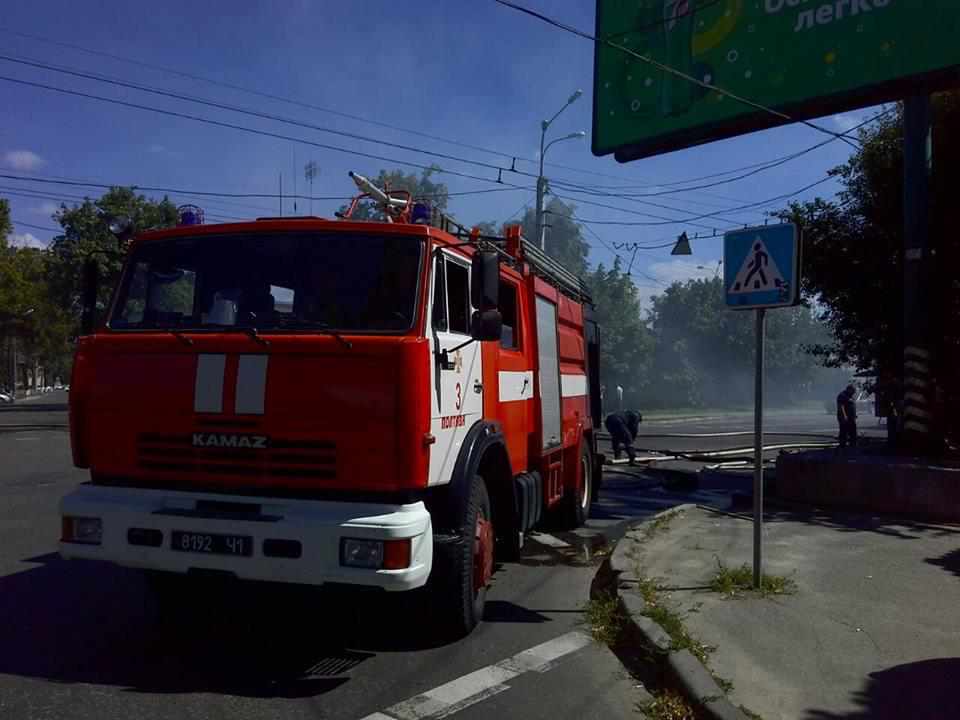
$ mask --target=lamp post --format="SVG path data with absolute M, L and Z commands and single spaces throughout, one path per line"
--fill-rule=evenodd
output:
M 542 251 L 545 249 L 544 224 L 544 198 L 546 190 L 546 180 L 544 176 L 544 156 L 549 147 L 558 142 L 571 139 L 583 138 L 586 132 L 580 131 L 555 139 L 545 145 L 546 133 L 553 121 L 570 105 L 582 95 L 582 90 L 578 89 L 571 95 L 563 106 L 548 120 L 541 121 L 541 133 L 539 163 L 539 170 L 537 184 L 536 216 L 535 217 L 537 241 Z

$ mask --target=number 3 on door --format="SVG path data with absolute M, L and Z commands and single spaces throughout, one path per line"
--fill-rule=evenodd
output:
M 455 406 L 458 411 L 461 409 L 462 401 L 462 388 L 460 383 L 456 383 L 456 395 Z

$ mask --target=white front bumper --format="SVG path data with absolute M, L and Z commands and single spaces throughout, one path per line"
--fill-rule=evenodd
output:
M 335 583 L 374 586 L 394 591 L 414 589 L 425 584 L 432 565 L 432 532 L 430 515 L 422 502 L 404 505 L 297 500 L 83 485 L 61 500 L 61 515 L 102 518 L 103 534 L 101 545 L 60 542 L 62 557 L 104 560 L 123 566 L 185 573 L 192 569 L 224 571 L 243 579 L 316 585 Z M 344 567 L 340 565 L 340 542 L 344 537 L 383 540 L 411 538 L 411 566 L 401 570 L 379 570 Z M 244 557 L 183 552 L 171 550 L 171 531 L 187 531 L 249 536 L 253 539 L 252 555 Z M 260 505 L 260 519 L 238 519 L 197 512 L 197 500 Z M 301 556 L 295 559 L 264 556 L 263 541 L 269 539 L 294 540 L 302 544 Z M 163 538 L 159 547 L 130 545 L 127 532 L 133 527 L 162 531 Z

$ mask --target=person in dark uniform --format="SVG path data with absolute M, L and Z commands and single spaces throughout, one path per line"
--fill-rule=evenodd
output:
M 635 411 L 629 410 L 621 413 L 611 413 L 605 420 L 605 426 L 611 437 L 615 459 L 619 459 L 621 447 L 626 450 L 631 465 L 635 463 L 636 452 L 632 444 L 638 433 L 639 425 L 643 417 Z
M 855 397 L 856 391 L 853 385 L 848 385 L 837 397 L 837 417 L 839 428 L 839 448 L 845 448 L 848 444 L 855 447 L 857 443 L 856 406 Z

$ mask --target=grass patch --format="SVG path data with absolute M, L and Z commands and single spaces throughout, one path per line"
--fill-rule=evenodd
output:
M 758 714 L 752 711 L 743 705 L 741 704 L 739 707 L 740 711 L 748 718 L 751 720 L 763 720 L 763 718 Z
M 710 582 L 710 589 L 727 597 L 756 593 L 763 597 L 778 595 L 790 594 L 796 591 L 796 584 L 792 579 L 782 576 L 762 574 L 761 583 L 758 590 L 753 587 L 753 573 L 750 565 L 744 564 L 736 568 L 727 567 L 717 558 L 718 569 Z
M 690 635 L 683 623 L 680 615 L 662 603 L 649 604 L 643 614 L 661 626 L 666 633 L 670 636 L 673 650 L 687 649 L 701 662 L 706 664 L 708 656 L 715 648 L 706 645 Z
M 649 540 L 659 534 L 666 531 L 669 527 L 670 523 L 677 517 L 682 514 L 683 510 L 672 510 L 658 516 L 644 526 L 643 537 L 644 540 Z
M 664 690 L 655 694 L 653 701 L 641 708 L 643 713 L 652 720 L 696 720 L 696 713 L 686 700 L 679 694 L 672 690 Z
M 625 619 L 617 597 L 606 593 L 602 593 L 590 599 L 584 609 L 585 620 L 590 629 L 591 633 L 596 641 L 611 646 L 616 643 L 623 629 Z
M 669 607 L 660 596 L 661 585 L 654 579 L 644 576 L 641 570 L 637 574 L 636 589 L 645 602 L 645 608 L 642 614 L 660 625 L 672 640 L 672 650 L 687 649 L 702 662 L 706 664 L 707 657 L 714 648 L 701 642 L 689 634 L 684 625 L 681 615 Z

